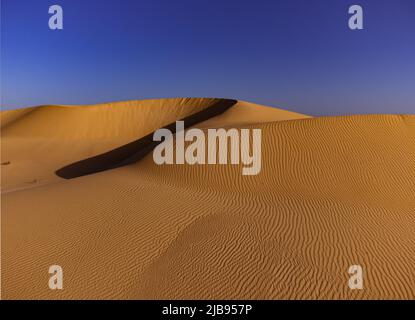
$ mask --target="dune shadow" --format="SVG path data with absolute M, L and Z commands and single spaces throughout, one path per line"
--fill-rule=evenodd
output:
M 152 133 L 134 141 L 112 150 L 80 161 L 75 162 L 59 169 L 54 173 L 58 176 L 65 179 L 70 179 L 120 167 L 134 163 L 146 156 L 150 152 L 161 142 L 159 141 L 153 141 L 153 131 Z M 201 111 L 182 119 L 177 119 L 184 121 L 184 127 L 187 128 L 224 112 L 238 102 L 230 99 L 224 99 Z M 163 127 L 174 133 L 176 132 L 176 122 Z

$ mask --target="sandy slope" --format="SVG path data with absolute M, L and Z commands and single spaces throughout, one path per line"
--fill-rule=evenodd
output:
M 261 123 L 266 122 L 288 120 L 309 118 L 309 116 L 285 110 L 273 108 L 243 101 L 238 101 L 235 106 L 218 116 L 209 119 L 203 122 L 199 123 L 196 127 L 200 128 L 217 127 L 242 126 L 248 125 L 254 123 Z
M 293 114 L 291 121 L 287 112 L 259 106 L 254 116 L 255 106 L 241 101 L 223 114 L 201 123 L 201 127 L 239 126 L 262 129 L 262 172 L 257 176 L 241 176 L 241 167 L 228 165 L 193 166 L 183 165 L 155 166 L 151 154 L 136 164 L 70 180 L 55 179 L 52 183 L 2 194 L 2 298 L 225 298 L 229 299 L 260 298 L 415 298 L 415 116 L 376 115 L 314 118 Z M 32 132 L 25 133 L 23 125 L 13 128 L 20 121 L 14 121 L 3 132 L 2 153 L 12 155 L 9 166 L 17 162 L 24 168 L 24 157 L 54 154 L 58 144 L 46 139 L 42 149 L 33 151 L 28 147 Z M 52 291 L 47 288 L 48 266 L 58 264 L 64 268 L 64 291 Z M 353 264 L 360 264 L 364 269 L 364 290 L 349 291 L 347 268 Z M 28 171 L 34 176 L 44 173 L 50 174 L 63 163 L 63 161 L 39 163 L 40 171 L 33 167 Z M 24 175 L 13 176 L 17 170 L 3 174 L 2 185 L 17 185 Z M 96 138 L 91 121 L 85 128 L 91 127 L 90 136 L 84 131 L 79 140 L 93 145 Z M 83 154 L 75 146 L 79 141 L 66 138 L 63 129 L 55 129 L 63 135 L 55 141 L 70 140 L 77 157 Z M 68 120 L 67 128 L 77 127 L 76 116 Z M 175 108 L 167 108 L 162 112 L 168 114 Z M 115 133 L 119 125 L 109 130 Z M 69 129 L 68 136 L 76 134 Z
M 10 164 L 2 166 L 2 191 L 16 190 L 51 183 L 60 179 L 54 174 L 55 170 L 68 164 L 112 149 L 153 132 L 155 130 L 174 121 L 203 110 L 214 104 L 220 99 L 184 98 L 153 100 L 118 102 L 98 105 L 82 106 L 45 106 L 15 110 L 1 112 L 2 162 L 10 162 Z

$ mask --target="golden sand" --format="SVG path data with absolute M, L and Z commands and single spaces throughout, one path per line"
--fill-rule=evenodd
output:
M 6 299 L 107 299 L 300 299 L 415 298 L 415 115 L 371 115 L 312 118 L 299 114 L 240 101 L 223 113 L 194 126 L 202 129 L 225 127 L 262 128 L 262 169 L 259 175 L 242 177 L 240 167 L 225 165 L 155 165 L 151 154 L 131 165 L 67 180 L 55 175 L 57 170 L 74 162 L 106 152 L 146 135 L 161 127 L 211 107 L 218 99 L 167 99 L 72 107 L 47 106 L 15 111 L 2 111 L 2 297 Z M 354 264 L 362 265 L 364 272 L 364 290 L 349 290 L 347 269 Z M 50 290 L 48 268 L 56 263 L 64 269 L 63 290 Z

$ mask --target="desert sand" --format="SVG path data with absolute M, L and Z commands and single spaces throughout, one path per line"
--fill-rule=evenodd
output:
M 1 112 L 1 181 L 2 299 L 380 299 L 415 299 L 415 115 L 358 115 L 315 118 L 292 112 L 241 101 L 232 101 L 220 115 L 211 112 L 224 101 L 218 99 L 164 99 L 112 103 L 89 106 L 45 106 Z M 107 168 L 110 161 L 120 161 L 120 152 L 114 157 L 114 151 L 175 121 L 202 114 L 192 126 L 204 129 L 226 127 L 262 129 L 262 170 L 258 176 L 242 176 L 239 166 L 219 165 L 155 165 L 151 152 L 124 166 Z M 58 175 L 60 169 L 69 167 L 76 171 L 86 158 L 94 166 L 104 164 L 101 171 L 66 179 Z M 348 268 L 356 263 L 364 269 L 364 289 L 350 291 Z M 55 263 L 63 267 L 63 290 L 50 290 L 48 268 Z

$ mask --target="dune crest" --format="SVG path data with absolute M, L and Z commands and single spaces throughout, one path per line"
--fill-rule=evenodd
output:
M 220 127 L 243 126 L 258 123 L 278 121 L 311 118 L 310 116 L 277 108 L 260 105 L 244 101 L 238 101 L 234 106 L 220 115 L 205 121 L 196 126 L 200 128 L 216 127 Z

